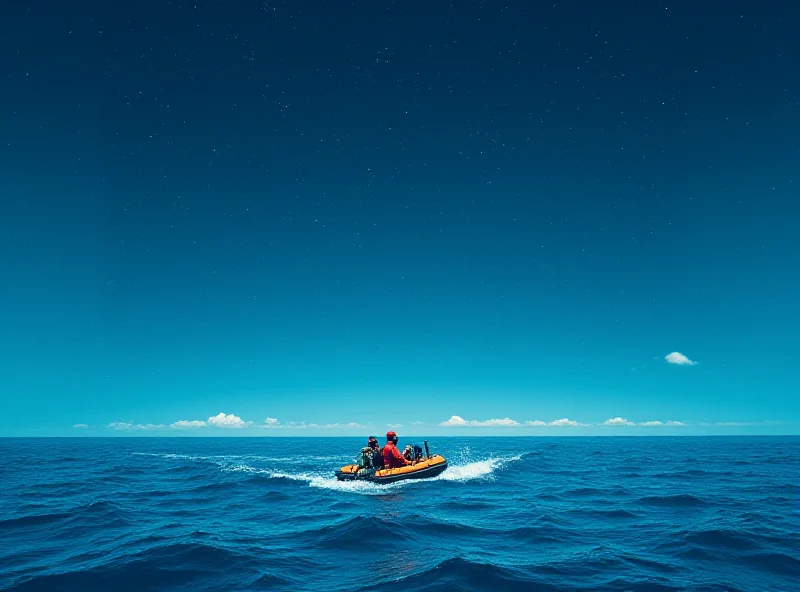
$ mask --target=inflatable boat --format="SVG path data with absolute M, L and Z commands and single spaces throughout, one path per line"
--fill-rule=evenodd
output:
M 358 464 L 349 464 L 335 471 L 336 476 L 339 481 L 366 481 L 381 484 L 387 484 L 409 479 L 420 479 L 436 477 L 447 469 L 447 460 L 439 454 L 429 454 L 427 443 L 425 441 L 425 456 L 417 460 L 413 461 L 411 465 L 388 469 L 376 469 L 362 466 Z

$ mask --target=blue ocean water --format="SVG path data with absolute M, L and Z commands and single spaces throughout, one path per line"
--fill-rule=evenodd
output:
M 367 439 L 210 438 L 0 439 L 2 487 L 0 491 L 0 589 L 17 591 L 274 590 L 433 590 L 796 591 L 800 588 L 800 438 L 477 438 L 430 438 L 431 450 L 444 454 L 452 465 L 440 478 L 385 486 L 336 482 L 332 471 L 350 461 Z

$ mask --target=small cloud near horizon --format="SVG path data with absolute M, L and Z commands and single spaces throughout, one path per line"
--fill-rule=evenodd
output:
M 221 428 L 243 428 L 252 425 L 252 422 L 243 420 L 239 417 L 233 414 L 227 414 L 220 412 L 219 414 L 208 418 L 208 425 Z
M 133 424 L 130 422 L 112 422 L 106 426 L 107 428 L 126 431 L 129 430 L 148 430 L 165 429 L 167 426 L 163 424 Z
M 89 427 L 88 424 L 82 423 L 78 423 L 80 424 L 75 424 L 74 423 L 73 428 L 78 429 L 87 428 Z
M 439 424 L 440 427 L 514 427 L 519 426 L 518 422 L 509 418 L 501 419 L 492 419 L 484 421 L 466 420 L 459 416 L 453 415 L 450 419 Z
M 563 419 L 556 420 L 546 425 L 553 427 L 576 427 L 579 425 L 577 421 L 571 420 L 567 418 L 561 418 Z
M 622 417 L 616 417 L 607 420 L 601 424 L 597 424 L 600 426 L 608 426 L 612 427 L 619 426 L 657 427 L 682 427 L 686 425 L 685 423 L 678 421 L 672 421 L 672 420 L 665 422 L 654 420 L 639 422 L 634 422 Z
M 300 429 L 366 429 L 370 426 L 355 422 L 343 423 L 335 423 L 323 424 L 300 422 L 286 422 L 284 425 L 274 418 L 267 418 L 264 424 L 258 426 L 264 428 Z
M 608 426 L 631 426 L 635 423 L 630 421 L 625 418 L 619 417 L 615 417 L 607 420 L 601 425 Z
M 440 427 L 469 427 L 492 428 L 544 427 L 572 427 L 585 426 L 588 424 L 582 424 L 576 421 L 565 418 L 555 420 L 550 422 L 546 422 L 538 420 L 521 423 L 510 418 L 500 419 L 491 419 L 483 421 L 471 420 L 466 420 L 460 416 L 454 415 L 450 419 L 439 424 Z
M 540 420 L 526 421 L 524 425 L 530 427 L 585 427 L 589 424 L 585 424 L 566 418 L 562 418 L 549 422 L 545 422 Z
M 185 420 L 181 420 L 170 424 L 169 427 L 175 429 L 190 429 L 206 427 L 207 425 L 205 421 L 197 420 L 193 420 L 189 421 Z
M 686 356 L 679 352 L 673 352 L 665 356 L 665 360 L 670 364 L 675 365 L 688 365 L 690 366 L 697 365 L 697 362 L 691 360 Z

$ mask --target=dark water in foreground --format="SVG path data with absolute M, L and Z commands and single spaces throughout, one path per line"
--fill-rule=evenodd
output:
M 362 439 L 171 439 L 112 439 L 0 440 L 2 487 L 0 491 L 0 589 L 93 591 L 200 590 L 704 590 L 795 591 L 800 589 L 800 438 L 431 438 L 431 446 L 452 462 L 440 479 L 385 486 L 339 484 L 330 475 L 364 443 Z

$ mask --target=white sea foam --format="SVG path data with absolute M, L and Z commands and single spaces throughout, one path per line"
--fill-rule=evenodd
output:
M 321 476 L 309 478 L 309 486 L 364 495 L 377 495 L 394 493 L 398 488 L 410 486 L 418 486 L 431 481 L 467 482 L 476 480 L 493 478 L 495 470 L 513 462 L 520 460 L 520 456 L 505 458 L 493 458 L 461 464 L 450 464 L 442 474 L 434 478 L 417 480 L 406 480 L 388 484 L 377 484 L 364 481 L 338 481 L 335 477 Z
M 519 459 L 519 457 L 509 459 L 495 458 L 472 462 L 461 465 L 452 465 L 439 476 L 437 480 L 461 482 L 490 478 L 494 476 L 494 470 L 503 466 L 508 463 Z
M 319 476 L 311 478 L 308 482 L 309 486 L 323 489 L 363 495 L 386 495 L 395 493 L 397 489 L 411 483 L 411 481 L 402 481 L 390 484 L 377 484 L 366 481 L 339 481 L 334 477 Z
M 274 457 L 247 455 L 192 456 L 164 453 L 150 455 L 172 460 L 211 461 L 223 472 L 265 475 L 269 478 L 284 479 L 307 483 L 311 487 L 364 495 L 383 495 L 395 493 L 399 488 L 418 485 L 433 481 L 464 482 L 493 479 L 497 470 L 510 463 L 520 460 L 521 456 L 489 458 L 475 461 L 470 460 L 470 450 L 466 448 L 453 455 L 454 460 L 449 462 L 448 468 L 440 475 L 434 478 L 417 480 L 404 480 L 389 484 L 377 484 L 365 481 L 338 481 L 332 473 L 338 466 L 321 468 L 317 471 L 293 471 L 287 467 L 273 466 L 312 461 L 318 465 L 327 464 L 335 460 L 342 460 L 337 457 Z M 253 466 L 247 462 L 254 462 L 262 466 Z
M 341 456 L 314 456 L 304 455 L 299 457 L 295 456 L 291 457 L 276 457 L 256 455 L 215 455 L 209 456 L 189 455 L 170 453 L 154 453 L 134 452 L 133 455 L 140 456 L 147 456 L 172 460 L 209 461 L 219 463 L 230 462 L 234 462 L 238 460 L 243 460 L 265 462 L 276 462 L 292 464 L 306 463 L 310 461 L 317 462 L 329 462 L 341 460 Z

